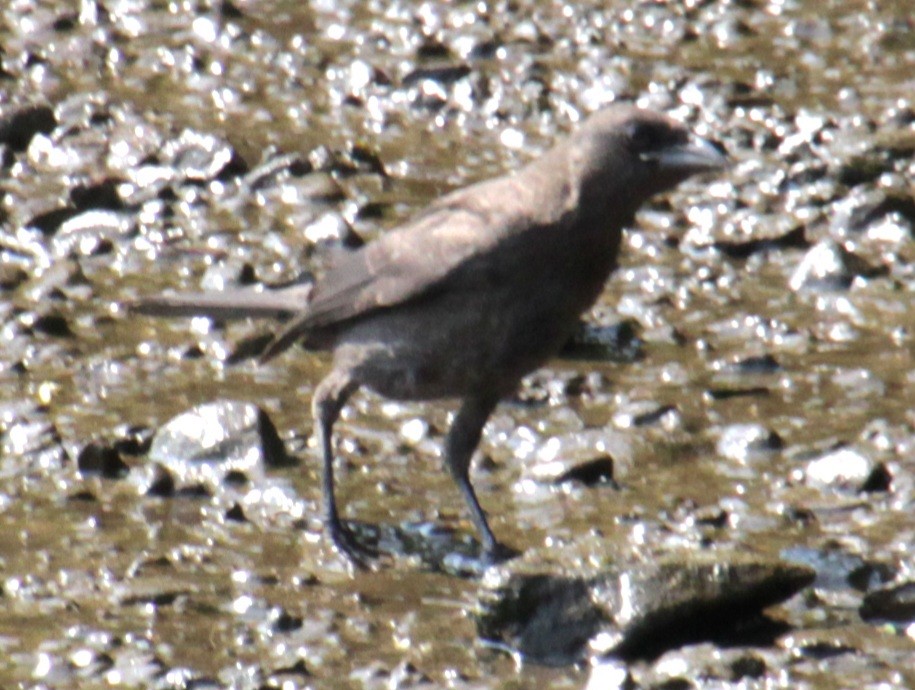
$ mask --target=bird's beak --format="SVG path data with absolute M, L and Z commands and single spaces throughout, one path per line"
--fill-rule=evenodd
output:
M 684 177 L 706 172 L 716 171 L 728 166 L 728 158 L 720 147 L 707 140 L 696 137 L 692 137 L 687 143 L 670 146 L 654 151 L 642 154 L 642 159 L 654 162 L 662 172 Z

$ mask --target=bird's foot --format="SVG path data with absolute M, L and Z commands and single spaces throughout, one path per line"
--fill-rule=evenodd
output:
M 486 566 L 497 565 L 512 559 L 524 553 L 499 542 L 494 542 L 491 546 L 485 547 L 481 556 L 481 562 Z
M 522 552 L 497 542 L 487 547 L 485 545 L 477 554 L 472 555 L 455 551 L 446 555 L 441 564 L 442 569 L 447 573 L 461 577 L 477 578 L 482 576 L 489 568 L 500 564 L 519 556 Z
M 328 523 L 328 530 L 332 541 L 336 549 L 356 568 L 360 570 L 374 570 L 377 561 L 383 553 L 374 546 L 360 541 L 353 532 L 339 520 L 333 520 Z

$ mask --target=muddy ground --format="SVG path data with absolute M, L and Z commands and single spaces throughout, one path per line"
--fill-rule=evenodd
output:
M 0 11 L 0 685 L 7 687 L 616 688 L 627 673 L 635 687 L 915 687 L 911 605 L 915 426 L 912 301 L 915 251 L 915 19 L 908 0 L 629 2 L 205 2 L 11 0 Z M 622 667 L 601 662 L 545 665 L 482 640 L 474 619 L 480 580 L 441 571 L 406 553 L 375 573 L 352 573 L 321 536 L 319 470 L 308 411 L 309 395 L 329 364 L 325 357 L 300 352 L 263 367 L 243 354 L 259 325 L 155 320 L 128 315 L 123 303 L 152 292 L 288 282 L 320 269 L 328 256 L 383 233 L 446 191 L 520 166 L 556 141 L 586 114 L 611 101 L 632 101 L 669 112 L 724 145 L 735 164 L 720 177 L 693 181 L 647 207 L 628 234 L 622 264 L 588 320 L 604 334 L 622 322 L 636 334 L 626 347 L 588 348 L 530 377 L 490 420 L 473 477 L 498 534 L 529 556 L 567 546 L 613 560 L 734 552 L 810 565 L 818 572 L 813 586 L 769 613 L 785 630 L 767 643 L 698 641 Z M 473 531 L 438 454 L 450 404 L 393 404 L 367 394 L 354 399 L 340 424 L 340 495 L 348 517 L 366 524 L 461 540 Z M 151 440 L 173 417 L 221 399 L 257 404 L 276 427 L 289 457 L 214 476 L 195 477 L 150 455 Z M 573 471 L 595 460 L 603 481 L 585 481 Z

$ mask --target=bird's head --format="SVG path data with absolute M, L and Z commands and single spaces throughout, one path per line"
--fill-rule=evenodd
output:
M 691 134 L 684 125 L 660 113 L 631 106 L 612 106 L 591 116 L 570 140 L 574 156 L 578 161 L 582 184 L 596 195 L 608 188 L 623 190 L 635 208 L 652 195 L 671 189 L 693 175 L 720 170 L 727 166 L 727 158 L 720 146 Z

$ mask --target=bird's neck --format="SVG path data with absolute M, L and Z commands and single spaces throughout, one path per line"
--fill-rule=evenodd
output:
M 538 233 L 542 234 L 539 246 L 549 248 L 550 263 L 566 276 L 574 277 L 574 290 L 570 290 L 569 296 L 577 310 L 586 309 L 597 299 L 607 278 L 617 264 L 623 228 L 631 224 L 635 211 L 633 201 L 614 191 L 619 188 L 619 181 L 614 179 L 599 179 L 583 177 L 581 170 L 574 167 L 579 164 L 567 155 L 555 156 L 547 154 L 524 172 L 531 178 L 522 188 L 536 191 L 538 198 L 528 207 L 542 209 L 543 217 L 537 219 Z M 548 240 L 542 233 L 546 233 L 551 236 Z

